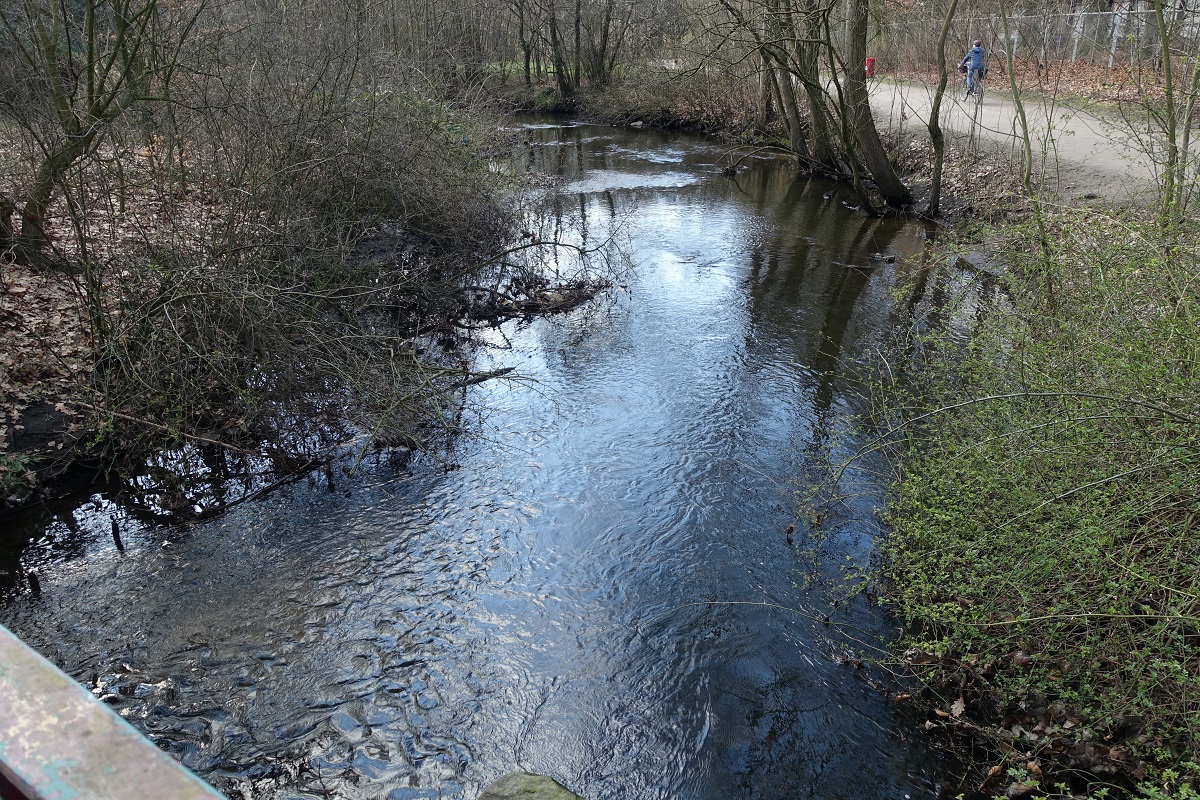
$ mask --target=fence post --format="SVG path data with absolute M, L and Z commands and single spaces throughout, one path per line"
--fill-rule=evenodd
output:
M 1130 12 L 1132 16 L 1130 35 L 1131 40 L 1130 47 L 1130 68 L 1142 64 L 1142 49 L 1145 27 L 1145 13 L 1139 6 L 1138 0 L 1131 0 L 1130 7 Z
M 1083 33 L 1084 21 L 1083 12 L 1081 11 L 1074 14 L 1073 31 L 1073 45 L 1071 59 L 1072 63 L 1077 63 L 1078 52 Z
M 1124 17 L 1124 11 L 1119 11 L 1109 12 L 1113 15 L 1112 24 L 1112 36 L 1108 66 L 1109 70 L 1113 67 L 1123 25 Z

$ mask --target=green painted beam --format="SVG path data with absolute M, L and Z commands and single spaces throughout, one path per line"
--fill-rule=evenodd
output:
M 32 800 L 219 800 L 222 796 L 153 744 L 90 693 L 0 625 L 0 773 Z

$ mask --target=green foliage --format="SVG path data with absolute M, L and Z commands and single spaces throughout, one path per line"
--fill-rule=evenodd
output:
M 1200 796 L 1193 784 L 1183 781 L 1181 773 L 1171 769 L 1166 769 L 1161 772 L 1158 783 L 1142 782 L 1137 788 L 1140 797 L 1146 800 L 1200 800 Z M 1200 774 L 1200 765 L 1192 761 L 1187 761 L 1180 765 L 1182 770 L 1193 777 Z
M 972 662 L 995 711 L 1057 707 L 1059 715 L 1046 714 L 1047 730 L 1069 741 L 1100 740 L 1083 766 L 1170 767 L 1189 777 L 1169 788 L 1169 779 L 1142 788 L 1146 797 L 1188 797 L 1200 773 L 1193 762 L 1177 763 L 1200 748 L 1200 245 L 1193 234 L 1081 210 L 1047 219 L 1049 258 L 1025 230 L 1010 231 L 1008 302 L 995 305 L 963 347 L 928 340 L 909 365 L 926 393 L 895 442 L 898 470 L 887 515 L 892 531 L 881 552 L 891 599 L 910 625 L 912 646 Z
M 30 453 L 18 452 L 0 452 L 0 500 L 12 494 L 22 498 L 32 487 L 36 482 L 36 476 L 34 470 L 37 464 L 37 458 Z

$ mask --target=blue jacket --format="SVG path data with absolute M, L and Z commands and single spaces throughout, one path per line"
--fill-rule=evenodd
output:
M 961 64 L 966 66 L 970 61 L 969 66 L 972 69 L 977 69 L 982 70 L 984 67 L 985 55 L 983 47 L 975 46 L 968 51 Z

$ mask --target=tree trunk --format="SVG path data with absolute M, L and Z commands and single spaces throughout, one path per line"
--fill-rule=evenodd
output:
M 929 218 L 936 218 L 940 210 L 940 195 L 944 160 L 945 138 L 940 123 L 940 110 L 948 80 L 945 51 L 945 46 L 950 25 L 956 12 L 958 0 L 952 0 L 946 12 L 940 32 L 937 47 L 937 57 L 939 80 L 934 95 L 928 123 L 928 128 L 934 152 L 934 157 L 929 205 L 925 213 Z
M 15 243 L 15 233 L 12 218 L 16 210 L 16 203 L 5 193 L 0 191 L 0 262 L 9 256 L 11 249 Z
M 48 210 L 56 189 L 67 171 L 76 160 L 86 153 L 95 137 L 98 127 L 92 126 L 89 133 L 69 140 L 65 145 L 44 160 L 29 188 L 26 202 L 22 210 L 20 234 L 16 238 L 18 260 L 29 262 L 35 261 L 48 242 L 47 234 L 44 225 Z
M 776 82 L 779 88 L 780 104 L 788 130 L 790 146 L 800 160 L 807 162 L 811 162 L 811 155 L 808 145 L 807 134 L 796 99 L 793 83 L 793 76 L 785 69 L 779 69 L 776 73 Z
M 615 73 L 617 61 L 619 55 L 626 42 L 626 38 L 630 30 L 630 21 L 627 13 L 620 17 L 619 31 L 614 37 L 611 30 L 608 34 L 607 45 L 608 58 L 605 73 L 607 81 L 611 81 L 612 77 Z
M 531 65 L 532 57 L 532 47 L 525 19 L 525 10 L 523 4 L 518 4 L 518 22 L 519 28 L 518 32 L 519 42 L 523 55 L 524 79 L 526 87 L 532 87 Z
M 873 120 L 864 72 L 866 52 L 866 40 L 869 18 L 869 0 L 851 0 L 852 17 L 845 69 L 846 111 L 863 162 L 889 206 L 902 208 L 912 204 L 911 192 L 897 176 L 884 148 Z
M 575 0 L 574 19 L 574 85 L 579 88 L 582 79 L 581 62 L 582 55 L 581 50 L 582 0 Z
M 835 146 L 832 135 L 833 120 L 827 103 L 829 98 L 820 71 L 820 56 L 822 44 L 832 51 L 832 42 L 825 34 L 824 22 L 828 19 L 829 10 L 823 7 L 815 0 L 803 0 L 804 36 L 791 31 L 794 42 L 794 56 L 797 74 L 804 86 L 808 104 L 812 141 L 811 148 L 815 161 L 831 174 L 844 174 L 838 156 L 839 148 Z
M 1184 181 L 1183 169 L 1179 161 L 1178 116 L 1169 43 L 1169 38 L 1162 0 L 1153 0 L 1152 7 L 1159 31 L 1164 79 L 1164 97 L 1163 112 L 1164 136 L 1166 147 L 1166 161 L 1162 173 L 1162 195 L 1160 211 L 1160 221 L 1166 223 L 1175 217 L 1175 207 L 1177 203 L 1176 184 Z
M 593 41 L 589 34 L 588 77 L 591 84 L 597 86 L 604 86 L 608 84 L 610 77 L 608 67 L 610 62 L 609 53 L 610 39 L 614 8 L 613 0 L 607 0 L 602 16 L 598 41 Z
M 195 14 L 184 21 L 176 39 L 156 40 L 157 0 L 139 3 L 132 0 L 82 0 L 83 20 L 67 15 L 59 3 L 46 4 L 44 17 L 33 0 L 25 4 L 33 41 L 31 47 L 18 46 L 19 55 L 42 81 L 57 118 L 57 128 L 46 155 L 25 194 L 26 200 L 20 215 L 20 231 L 16 233 L 10 220 L 13 210 L 0 203 L 0 215 L 7 214 L 0 229 L 0 240 L 11 240 L 17 259 L 37 262 L 48 240 L 44 222 L 53 198 L 71 166 L 91 152 L 97 140 L 116 119 L 140 102 L 167 98 L 166 86 L 177 66 L 178 51 L 198 19 L 205 3 L 197 3 Z M 160 81 L 161 96 L 150 98 L 148 90 L 152 77 Z M 102 9 L 108 21 L 104 25 L 96 18 Z M 12 26 L 1 10 L 0 17 L 6 27 Z M 19 41 L 10 29 L 10 42 Z
M 805 81 L 805 89 L 809 107 L 809 116 L 812 132 L 812 150 L 815 160 L 828 171 L 835 174 L 843 174 L 839 161 L 836 155 L 837 149 L 833 145 L 831 130 L 832 122 L 826 104 L 827 95 L 811 83 Z
M 1190 154 L 1190 145 L 1197 95 L 1200 90 L 1200 70 L 1194 63 L 1189 66 L 1191 73 L 1184 108 L 1184 112 L 1181 116 L 1182 127 L 1179 151 L 1179 158 L 1182 169 L 1186 170 L 1191 161 Z M 1177 185 L 1176 212 L 1181 216 L 1185 213 L 1190 194 L 1186 190 L 1188 183 L 1181 180 Z
M 757 117 L 756 126 L 759 131 L 765 132 L 770 122 L 772 107 L 773 83 L 773 73 L 770 60 L 766 53 L 760 51 L 761 67 L 759 77 L 759 95 L 757 109 Z
M 790 63 L 789 50 L 780 43 L 796 38 L 791 30 L 791 16 L 780 8 L 777 0 L 771 0 L 768 5 L 768 12 L 763 37 L 760 41 L 760 50 L 766 60 L 774 60 L 778 66 L 774 75 L 779 95 L 779 104 L 788 130 L 790 146 L 800 160 L 812 164 L 812 153 L 809 143 L 809 129 L 804 122 L 796 96 L 794 82 L 797 76 L 804 82 L 804 76 L 794 74 L 798 67 Z
M 558 21 L 555 6 L 551 4 L 549 11 L 551 57 L 560 94 L 565 100 L 574 96 L 575 84 L 572 78 L 570 65 L 565 50 L 565 45 L 558 27 Z

